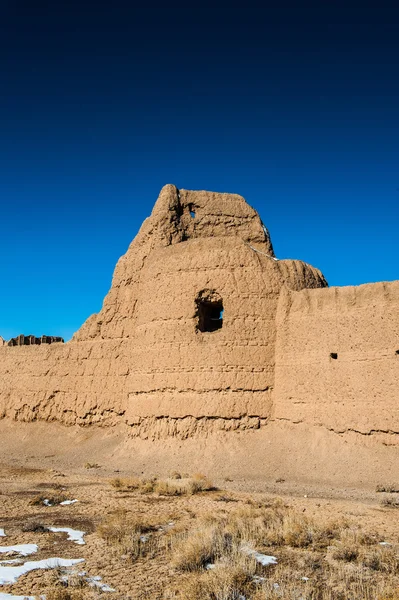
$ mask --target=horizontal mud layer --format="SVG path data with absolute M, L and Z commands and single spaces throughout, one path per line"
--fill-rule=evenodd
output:
M 131 426 L 129 433 L 129 437 L 138 437 L 143 439 L 156 440 L 163 439 L 167 437 L 176 437 L 180 439 L 186 439 L 191 437 L 206 436 L 219 431 L 229 432 L 251 430 L 256 430 L 266 425 L 268 419 L 263 419 L 257 416 L 244 416 L 236 418 L 204 417 L 185 416 L 181 418 L 161 417 L 147 417 L 139 419 L 137 423 Z

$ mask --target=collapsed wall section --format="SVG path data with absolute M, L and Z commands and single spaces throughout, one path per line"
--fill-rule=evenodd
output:
M 399 363 L 399 281 L 362 285 L 357 287 L 331 288 L 295 292 L 284 289 L 280 297 L 276 322 L 277 328 L 274 418 L 299 423 L 322 426 L 337 432 L 355 431 L 364 434 L 378 433 L 399 434 L 399 406 L 398 399 Z

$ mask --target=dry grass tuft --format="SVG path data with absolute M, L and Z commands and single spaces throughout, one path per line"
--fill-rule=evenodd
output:
M 34 497 L 29 503 L 31 505 L 36 506 L 40 505 L 44 505 L 44 501 L 47 500 L 52 506 L 58 505 L 62 502 L 69 499 L 67 495 L 57 490 L 53 490 L 45 494 L 41 494 Z
M 228 494 L 223 494 L 223 493 L 215 497 L 215 501 L 222 502 L 230 503 L 231 502 L 235 502 L 235 503 L 239 501 L 238 498 Z
M 192 522 L 191 528 L 168 532 L 171 565 L 179 574 L 179 589 L 170 587 L 164 598 L 180 598 L 186 600 L 267 600 L 280 598 L 290 600 L 345 600 L 352 598 L 363 600 L 399 600 L 395 595 L 395 585 L 399 585 L 399 554 L 396 548 L 378 546 L 376 536 L 368 534 L 345 520 L 316 520 L 278 502 L 271 506 L 271 502 L 254 502 L 232 510 L 207 514 Z M 277 565 L 261 566 L 244 548 L 251 548 L 262 553 L 275 555 L 279 561 Z
M 383 492 L 390 493 L 399 493 L 399 486 L 396 484 L 390 484 L 386 485 L 384 484 L 380 484 L 376 486 L 376 492 L 379 493 Z
M 197 576 L 182 577 L 179 583 L 178 590 L 170 589 L 166 598 L 182 598 L 186 600 L 239 600 L 243 598 L 250 600 L 252 597 L 251 593 L 254 588 L 253 578 L 254 576 L 254 569 L 241 564 L 217 564 L 214 569 L 204 573 L 195 574 Z
M 399 498 L 394 496 L 387 496 L 381 500 L 381 504 L 383 507 L 392 508 L 399 508 Z
M 97 534 L 106 541 L 109 545 L 114 547 L 117 552 L 134 560 L 141 556 L 153 555 L 158 547 L 159 536 L 154 535 L 158 528 L 155 521 L 142 516 L 128 516 L 124 511 L 120 511 L 102 522 L 97 528 Z
M 175 480 L 176 479 L 162 480 L 158 481 L 155 486 L 154 491 L 160 495 L 171 496 L 193 495 L 197 493 L 214 489 L 212 484 L 207 478 L 196 478 L 192 478 Z
M 123 491 L 138 490 L 142 484 L 142 480 L 136 477 L 122 478 L 118 477 L 110 480 L 110 485 L 116 489 Z
M 62 579 L 60 578 L 66 575 L 62 569 L 57 569 L 52 572 L 51 577 L 52 583 L 51 587 L 47 588 L 45 596 L 46 600 L 86 600 L 93 599 L 95 596 L 94 590 L 90 589 L 88 583 L 84 578 L 77 575 L 69 574 L 66 578 Z
M 86 591 L 74 589 L 67 587 L 56 587 L 46 590 L 46 600 L 85 600 L 93 597 L 91 593 L 90 596 Z
M 43 533 L 49 532 L 49 528 L 44 525 L 40 523 L 34 522 L 28 522 L 22 527 L 22 531 L 24 532 Z
M 129 478 L 115 478 L 110 481 L 110 485 L 120 492 L 133 491 L 137 491 L 143 494 L 155 493 L 165 496 L 177 496 L 192 495 L 201 492 L 214 490 L 212 482 L 201 474 L 197 474 L 191 477 L 182 477 L 179 473 L 175 473 L 169 478 L 160 480 L 156 477 L 149 479 L 143 479 L 131 477 Z

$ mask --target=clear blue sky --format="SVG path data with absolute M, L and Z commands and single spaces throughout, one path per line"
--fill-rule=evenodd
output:
M 364 6 L 361 12 L 351 11 L 350 5 L 316 2 L 307 14 L 303 2 L 272 9 L 276 3 L 266 3 L 262 10 L 241 2 L 241 10 L 204 4 L 156 7 L 133 9 L 134 1 L 0 1 L 0 277 L 0 335 L 6 338 L 22 333 L 63 335 L 67 340 L 90 314 L 99 310 L 110 285 L 114 264 L 127 248 L 164 184 L 173 183 L 179 187 L 241 193 L 258 211 L 271 234 L 277 256 L 303 259 L 322 270 L 331 286 L 399 279 L 399 15 L 378 4 L 375 15 Z

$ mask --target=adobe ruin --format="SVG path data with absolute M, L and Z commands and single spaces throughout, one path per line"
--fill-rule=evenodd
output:
M 354 432 L 363 435 L 378 435 L 383 444 L 398 445 L 399 435 L 398 385 L 399 381 L 399 281 L 329 289 L 321 271 L 298 260 L 276 260 L 269 234 L 257 213 L 239 195 L 183 190 L 169 184 L 163 188 L 149 218 L 144 223 L 125 255 L 119 259 L 101 311 L 88 319 L 68 343 L 14 348 L 0 346 L 0 416 L 19 421 L 58 421 L 66 425 L 126 425 L 130 436 L 153 439 L 171 436 L 186 438 L 215 431 L 242 431 L 266 429 L 271 422 L 299 423 L 339 433 Z
M 12 347 L 19 346 L 23 346 L 47 344 L 58 343 L 64 343 L 64 339 L 59 336 L 49 336 L 43 335 L 38 337 L 31 335 L 26 335 L 20 334 L 20 335 L 10 339 L 8 342 L 2 341 L 7 345 Z

